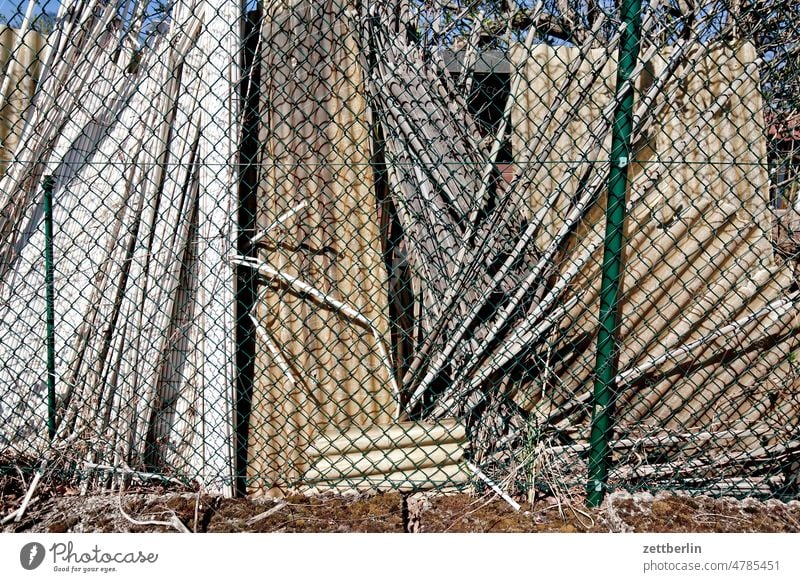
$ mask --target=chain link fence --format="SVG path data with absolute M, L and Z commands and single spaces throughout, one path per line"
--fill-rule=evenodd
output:
M 221 0 L 69 0 L 15 4 L 0 3 L 0 207 L 0 463 L 7 471 L 24 464 L 80 483 L 84 490 L 118 488 L 132 481 L 175 480 L 225 494 L 351 489 L 398 490 L 490 488 L 507 496 L 550 494 L 599 501 L 605 491 L 618 488 L 788 498 L 800 495 L 800 310 L 796 272 L 800 222 L 800 39 L 797 0 L 666 2 L 596 0 L 464 2 L 289 0 L 246 6 Z

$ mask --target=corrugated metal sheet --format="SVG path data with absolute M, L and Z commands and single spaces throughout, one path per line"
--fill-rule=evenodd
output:
M 5 171 L 8 161 L 12 159 L 22 131 L 24 119 L 43 65 L 42 53 L 46 45 L 46 37 L 34 31 L 28 31 L 24 36 L 20 36 L 20 31 L 0 23 L 0 87 L 4 84 L 10 74 L 10 80 L 8 93 L 0 104 L 0 175 Z
M 800 408 L 791 399 L 792 389 L 769 395 L 775 385 L 795 376 L 785 355 L 797 348 L 797 339 L 784 336 L 799 325 L 797 309 L 767 308 L 789 289 L 790 274 L 773 260 L 763 109 L 753 47 L 747 43 L 737 47 L 701 48 L 691 71 L 680 83 L 672 83 L 651 105 L 658 113 L 649 133 L 639 143 L 632 169 L 622 301 L 620 373 L 623 389 L 617 402 L 619 426 L 638 423 L 666 428 L 755 422 L 765 409 L 760 403 L 772 401 L 786 412 L 785 418 L 797 421 Z M 598 51 L 585 60 L 575 81 L 565 89 L 567 66 L 579 57 L 575 48 L 537 46 L 529 59 L 518 56 L 524 78 L 514 113 L 514 156 L 541 160 L 541 152 L 526 150 L 538 137 L 550 135 L 545 117 L 562 89 L 570 94 L 560 107 L 562 114 L 580 89 L 592 93 L 546 160 L 529 194 L 532 212 L 541 207 L 547 194 L 560 185 L 565 189 L 562 204 L 551 211 L 537 242 L 543 247 L 564 224 L 572 193 L 578 189 L 583 173 L 562 184 L 568 168 L 586 159 L 593 125 L 613 96 L 614 62 L 597 66 L 606 51 Z M 560 271 L 576 268 L 576 259 L 593 247 L 571 288 L 586 291 L 560 331 L 546 383 L 559 389 L 521 391 L 516 398 L 520 405 L 546 418 L 568 400 L 586 415 L 590 408 L 581 406 L 594 365 L 593 340 L 597 330 L 596 318 L 602 253 L 604 202 L 599 201 L 563 256 Z M 652 58 L 649 79 L 657 79 L 667 66 L 669 53 Z M 740 332 L 708 338 L 726 325 L 753 315 Z M 609 158 L 609 139 L 596 154 L 598 159 Z M 593 68 L 602 69 L 594 82 L 584 88 Z M 663 355 L 687 345 L 692 347 L 669 359 Z M 647 79 L 638 88 L 640 98 L 648 88 Z

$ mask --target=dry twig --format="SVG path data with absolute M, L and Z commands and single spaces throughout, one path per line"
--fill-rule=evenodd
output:
M 280 501 L 271 508 L 250 518 L 245 523 L 250 526 L 269 517 L 274 514 L 280 511 L 287 506 L 287 502 L 283 501 Z
M 190 531 L 177 516 L 174 512 L 170 510 L 171 515 L 169 521 L 151 520 L 138 520 L 129 515 L 123 508 L 122 499 L 122 490 L 121 490 L 117 497 L 118 503 L 118 509 L 125 520 L 134 525 L 144 526 L 148 525 L 166 527 L 176 530 L 181 533 L 191 533 Z

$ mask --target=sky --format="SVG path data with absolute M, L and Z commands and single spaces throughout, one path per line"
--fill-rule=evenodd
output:
M 28 0 L 0 0 L 0 16 L 10 19 L 15 26 L 20 24 L 27 8 Z M 34 15 L 39 14 L 43 11 L 50 13 L 56 13 L 60 4 L 60 0 L 36 0 Z

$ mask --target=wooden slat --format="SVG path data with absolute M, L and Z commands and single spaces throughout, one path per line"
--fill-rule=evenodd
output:
M 228 496 L 233 495 L 234 452 L 233 433 L 235 392 L 234 349 L 234 272 L 228 258 L 236 246 L 236 221 L 237 187 L 236 152 L 239 129 L 238 91 L 239 69 L 238 64 L 241 52 L 241 4 L 230 0 L 207 0 L 204 4 L 205 26 L 198 41 L 206 56 L 203 78 L 207 82 L 201 103 L 200 176 L 199 299 L 202 334 L 200 344 L 202 352 L 202 422 L 204 471 L 202 477 L 205 487 Z

